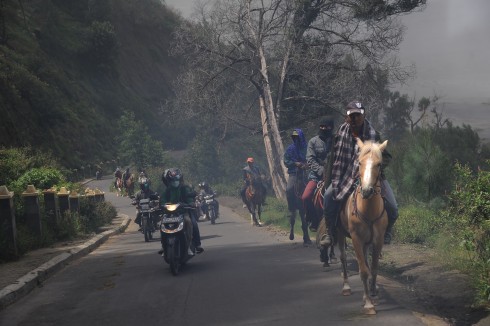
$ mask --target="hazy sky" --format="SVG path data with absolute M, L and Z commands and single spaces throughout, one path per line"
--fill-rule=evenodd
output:
M 415 13 L 403 16 L 402 20 L 407 29 L 404 40 L 400 46 L 399 56 L 403 65 L 415 63 L 417 71 L 416 79 L 403 87 L 402 91 L 412 96 L 416 92 L 416 97 L 426 96 L 431 97 L 435 92 L 448 100 L 466 100 L 473 99 L 479 102 L 490 100 L 490 0 L 428 0 L 427 8 L 423 12 Z M 189 16 L 196 0 L 166 0 L 167 4 L 181 11 L 184 16 Z

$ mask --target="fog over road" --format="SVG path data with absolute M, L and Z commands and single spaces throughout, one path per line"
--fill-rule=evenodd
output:
M 92 253 L 67 266 L 24 298 L 0 312 L 0 325 L 151 325 L 157 323 L 163 325 L 339 325 L 349 324 L 380 325 L 424 325 L 413 314 L 396 303 L 382 288 L 378 316 L 366 317 L 361 314 L 361 283 L 350 256 L 351 283 L 354 293 L 349 298 L 339 295 L 342 288 L 339 263 L 325 272 L 319 263 L 317 249 L 303 247 L 299 241 L 294 244 L 273 234 L 266 230 L 253 227 L 244 219 L 222 206 L 221 217 L 214 226 L 207 222 L 199 223 L 205 252 L 191 259 L 178 277 L 172 276 L 167 265 L 157 254 L 160 245 L 158 240 L 145 244 L 142 234 L 136 231 L 136 227 L 132 222 L 126 232 L 112 238 Z M 106 192 L 106 199 L 114 203 L 120 212 L 134 217 L 134 210 L 128 198 L 120 198 Z M 93 181 L 91 186 L 107 190 L 110 180 Z

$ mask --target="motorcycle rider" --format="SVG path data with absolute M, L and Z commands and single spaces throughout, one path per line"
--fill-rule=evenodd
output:
M 194 206 L 195 191 L 190 187 L 184 183 L 183 175 L 180 169 L 176 168 L 171 168 L 166 170 L 162 176 L 162 181 L 167 187 L 161 198 L 161 204 L 163 205 L 167 203 L 185 203 Z M 194 247 L 197 254 L 202 253 L 204 250 L 201 245 L 199 228 L 198 227 L 195 210 L 189 210 L 189 215 L 192 225 L 192 244 Z M 194 255 L 194 254 L 189 246 L 188 255 Z M 162 254 L 163 252 L 163 248 L 157 253 Z M 163 237 L 161 240 L 163 245 Z
M 159 196 L 159 194 L 150 189 L 150 183 L 148 178 L 144 178 L 140 180 L 140 191 L 138 191 L 133 201 L 137 208 L 138 206 L 139 208 L 139 203 L 141 199 L 149 199 L 154 198 Z M 139 231 L 141 231 L 141 213 L 138 211 L 137 215 L 134 221 L 134 222 L 140 226 Z
M 204 196 L 209 195 L 216 195 L 216 194 L 211 188 L 207 182 L 202 182 L 198 184 L 199 188 L 199 193 L 200 197 L 204 198 Z M 219 216 L 219 202 L 215 199 L 217 198 L 213 198 L 213 202 L 210 204 L 214 206 L 215 211 L 217 219 Z M 203 214 L 206 214 L 206 212 L 202 210 L 202 203 L 201 206 L 201 210 Z

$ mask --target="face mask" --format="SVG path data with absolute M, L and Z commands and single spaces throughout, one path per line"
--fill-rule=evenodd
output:
M 326 139 L 332 136 L 332 129 L 320 129 L 318 134 L 320 138 L 325 139 Z
M 179 186 L 180 182 L 179 180 L 175 180 L 177 181 L 172 181 L 171 184 L 171 186 L 176 188 L 177 187 Z

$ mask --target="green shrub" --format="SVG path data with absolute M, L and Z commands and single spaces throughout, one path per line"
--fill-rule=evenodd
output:
M 80 198 L 80 214 L 78 218 L 80 225 L 80 232 L 86 233 L 86 234 L 90 233 L 97 232 L 100 227 L 109 224 L 117 215 L 117 211 L 110 203 L 106 202 L 95 202 L 90 200 L 86 198 Z
M 475 175 L 468 166 L 457 164 L 455 165 L 456 182 L 455 187 L 449 196 L 450 201 L 448 209 L 444 211 L 444 214 L 452 224 L 450 228 L 454 242 L 460 246 L 466 253 L 465 258 L 467 266 L 467 270 L 472 274 L 475 285 L 479 293 L 479 299 L 488 303 L 490 300 L 490 171 L 479 170 Z
M 81 232 L 81 227 L 79 218 L 78 214 L 73 212 L 67 211 L 59 218 L 56 230 L 56 235 L 58 240 L 66 240 L 75 239 Z
M 400 208 L 398 219 L 394 227 L 395 231 L 396 240 L 403 243 L 416 243 L 434 245 L 441 227 L 445 224 L 442 216 L 421 204 L 410 204 Z
M 16 192 L 20 192 L 24 191 L 27 187 L 27 185 L 34 185 L 38 189 L 48 189 L 57 184 L 59 184 L 65 181 L 63 174 L 59 170 L 54 168 L 41 167 L 39 168 L 33 168 L 24 173 L 21 177 L 12 183 L 13 188 Z

